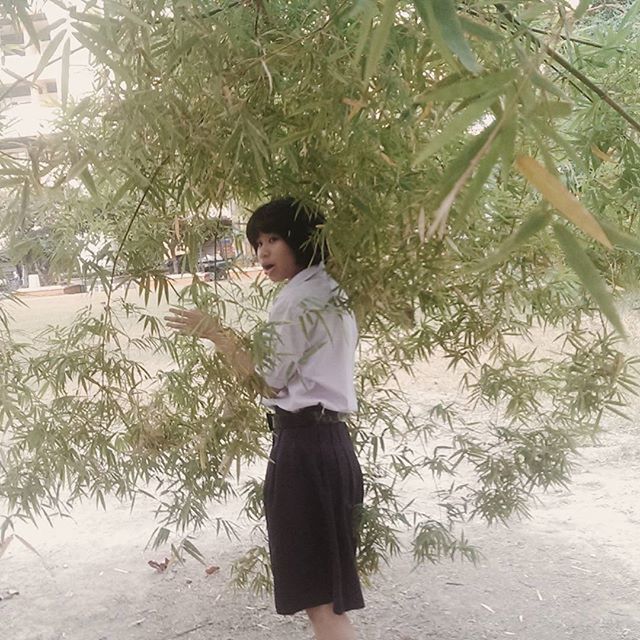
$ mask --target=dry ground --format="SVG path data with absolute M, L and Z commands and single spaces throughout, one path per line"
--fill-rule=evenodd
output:
M 479 565 L 445 563 L 414 568 L 408 553 L 397 557 L 366 592 L 367 609 L 353 614 L 363 640 L 478 640 L 483 639 L 556 640 L 571 638 L 582 640 L 640 640 L 640 444 L 635 423 L 616 423 L 596 446 L 582 449 L 571 488 L 541 496 L 532 519 L 493 529 L 476 523 L 466 531 L 486 556 Z M 231 542 L 208 531 L 199 532 L 196 542 L 209 561 L 222 569 L 209 577 L 194 559 L 157 574 L 146 561 L 163 559 L 169 549 L 153 552 L 144 548 L 154 525 L 150 503 L 139 502 L 132 513 L 126 505 L 109 504 L 106 513 L 86 504 L 73 512 L 73 519 L 38 527 L 24 526 L 17 532 L 37 550 L 41 557 L 14 539 L 0 560 L 0 639 L 5 640 L 212 640 L 310 639 L 303 616 L 281 617 L 274 614 L 270 600 L 232 591 L 227 584 L 230 563 L 248 542 L 249 530 L 241 542 Z M 87 299 L 78 296 L 32 300 L 29 309 L 19 311 L 19 326 L 28 333 L 41 326 L 44 317 L 53 322 L 64 322 Z M 420 371 L 416 383 L 421 402 L 457 393 L 443 372 L 442 363 L 432 362 Z M 235 517 L 239 504 L 226 505 L 220 515 Z M 411 489 L 418 497 L 433 487 L 416 483 Z

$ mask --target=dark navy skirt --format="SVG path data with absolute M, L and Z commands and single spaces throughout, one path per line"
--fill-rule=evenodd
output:
M 363 497 L 362 473 L 346 426 L 342 421 L 308 425 L 276 430 L 265 480 L 264 491 L 265 510 L 273 575 L 276 611 L 281 614 L 291 614 L 309 608 L 332 602 L 335 614 L 365 607 L 355 561 L 358 523 Z

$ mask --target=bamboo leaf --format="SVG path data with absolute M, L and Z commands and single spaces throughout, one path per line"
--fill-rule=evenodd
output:
M 87 12 L 79 12 L 76 8 L 72 7 L 70 11 L 70 17 L 77 21 L 86 22 L 97 25 L 100 28 L 104 28 L 105 22 L 110 20 L 108 17 L 105 21 L 105 16 L 100 15 Z
M 484 158 L 479 162 L 478 167 L 466 190 L 464 197 L 457 208 L 459 214 L 464 216 L 476 200 L 478 196 L 491 174 L 492 170 L 499 158 L 501 153 L 501 146 L 496 142 L 492 146 Z
M 544 199 L 548 202 L 570 221 L 588 235 L 608 248 L 612 248 L 611 243 L 595 218 L 573 194 L 552 174 L 532 157 L 521 155 L 516 160 L 516 165 L 520 173 L 540 192 Z
M 24 4 L 17 2 L 15 5 L 16 12 L 21 22 L 28 34 L 31 42 L 38 52 L 40 52 L 40 42 L 38 33 L 26 7 L 26 3 Z
M 25 547 L 31 551 L 37 556 L 39 557 L 45 567 L 48 567 L 44 558 L 37 549 L 24 538 L 14 532 L 13 537 L 21 542 Z
M 501 132 L 497 142 L 502 160 L 501 175 L 503 181 L 506 183 L 514 161 L 516 137 L 518 132 L 517 127 L 517 114 L 511 113 L 503 123 Z
M 637 0 L 632 3 L 621 20 L 619 24 L 619 30 L 626 29 L 629 25 L 633 25 L 637 20 L 638 13 L 640 13 L 640 2 Z
M 397 0 L 385 0 L 380 23 L 374 30 L 371 39 L 371 43 L 365 66 L 364 79 L 368 81 L 376 71 L 385 46 L 389 37 L 390 32 L 394 22 Z
M 625 335 L 624 327 L 616 309 L 612 298 L 601 275 L 578 241 L 564 225 L 555 222 L 553 226 L 555 235 L 569 265 L 577 275 L 584 286 L 591 295 L 604 315 L 621 335 Z
M 181 547 L 190 555 L 196 560 L 202 564 L 206 566 L 203 553 L 189 540 L 185 538 L 181 543 Z
M 9 546 L 13 539 L 13 535 L 9 535 L 8 537 L 4 538 L 4 536 L 0 536 L 0 560 Z
M 150 25 L 133 12 L 123 5 L 116 2 L 108 2 L 108 8 L 109 12 L 118 15 L 122 16 L 135 25 L 144 29 L 149 29 Z
M 167 60 L 167 67 L 172 70 L 176 67 L 201 39 L 201 35 L 197 34 L 188 38 L 178 47 L 171 50 Z
M 90 161 L 89 157 L 85 155 L 71 167 L 67 173 L 66 179 L 70 180 L 79 176 L 87 167 Z
M 131 177 L 126 180 L 121 185 L 111 199 L 111 206 L 114 207 L 125 195 L 136 187 L 136 178 Z
M 375 2 L 368 2 L 366 8 L 362 9 L 361 25 L 358 40 L 354 54 L 354 62 L 359 64 L 371 32 L 374 18 L 377 12 Z
M 66 35 L 64 31 L 60 31 L 49 43 L 42 54 L 32 77 L 33 81 L 37 80 L 41 73 L 46 68 L 55 52 L 57 51 L 58 47 L 62 40 Z
M 455 158 L 448 163 L 447 169 L 439 180 L 441 186 L 439 190 L 439 197 L 442 198 L 451 190 L 460 177 L 467 169 L 487 141 L 495 126 L 491 125 L 469 140 Z
M 615 160 L 612 155 L 609 154 L 602 151 L 597 145 L 593 144 L 590 147 L 593 154 L 598 158 L 604 162 L 615 163 Z
M 20 215 L 23 220 L 26 214 L 30 196 L 30 182 L 25 180 L 23 187 L 21 191 L 20 206 Z
M 96 60 L 114 71 L 126 76 L 126 72 L 123 66 L 118 63 L 108 52 L 111 48 L 111 43 L 105 38 L 103 33 L 84 24 L 74 21 L 73 25 L 75 29 L 74 37 L 93 54 Z
M 44 28 L 42 29 L 40 33 L 44 32 L 44 33 L 53 31 L 54 30 L 66 23 L 67 19 L 67 17 L 62 17 L 49 24 Z
M 452 141 L 474 123 L 480 120 L 496 97 L 494 94 L 472 103 L 465 109 L 453 117 L 446 125 L 442 132 L 436 135 L 432 139 L 417 155 L 413 163 L 415 166 L 425 161 L 431 156 L 443 147 Z
M 15 260 L 20 261 L 31 252 L 37 253 L 40 248 L 36 239 L 28 237 L 24 237 L 19 240 L 13 242 L 11 246 L 11 255 Z
M 554 161 L 544 145 L 545 140 L 553 140 L 559 147 L 563 149 L 567 156 L 574 165 L 583 169 L 584 165 L 583 158 L 577 154 L 574 144 L 562 134 L 559 127 L 550 125 L 544 118 L 534 118 L 529 120 L 530 125 L 536 130 L 536 138 L 540 146 L 540 149 L 545 151 L 543 155 L 545 162 L 552 172 L 554 169 Z
M 62 52 L 61 71 L 61 100 L 63 107 L 66 107 L 68 100 L 69 77 L 70 69 L 70 39 L 66 39 L 64 43 Z
M 416 98 L 416 103 L 434 102 L 438 101 L 445 102 L 474 97 L 482 94 L 495 93 L 506 84 L 516 79 L 519 73 L 518 69 L 509 69 L 499 72 L 486 74 L 475 78 L 459 80 L 454 82 L 440 83 L 435 86 L 433 90 Z
M 544 118 L 545 123 L 554 118 L 567 117 L 571 115 L 573 106 L 570 102 L 560 101 L 543 101 L 537 103 L 531 111 L 531 115 Z
M 580 0 L 580 1 L 574 12 L 574 20 L 579 20 L 586 12 L 591 4 L 591 0 Z
M 416 7 L 422 17 L 426 18 L 432 34 L 436 31 L 439 37 L 434 38 L 440 45 L 444 44 L 460 61 L 471 73 L 477 74 L 482 72 L 483 68 L 478 62 L 464 35 L 463 29 L 457 14 L 455 1 L 451 0 L 438 0 L 434 2 L 427 0 L 415 0 Z
M 592 331 L 584 315 L 597 315 L 598 307 L 565 260 L 555 236 L 528 216 L 535 210 L 564 225 L 591 257 L 591 244 L 518 175 L 495 176 L 505 163 L 512 175 L 515 155 L 542 145 L 552 176 L 558 162 L 571 165 L 571 176 L 634 237 L 634 187 L 638 179 L 638 148 L 601 100 L 591 104 L 580 91 L 581 79 L 561 78 L 544 66 L 550 84 L 535 82 L 543 51 L 517 28 L 501 29 L 494 3 L 456 3 L 463 34 L 487 71 L 471 75 L 448 46 L 433 16 L 423 23 L 410 3 L 395 2 L 395 15 L 369 83 L 362 83 L 375 28 L 378 37 L 386 0 L 355 0 L 336 12 L 321 4 L 292 0 L 262 12 L 262 3 L 219 2 L 219 15 L 209 2 L 117 1 L 149 25 L 144 28 L 108 1 L 86 0 L 78 33 L 99 68 L 94 92 L 73 104 L 72 93 L 52 135 L 25 141 L 28 153 L 0 155 L 0 183 L 7 188 L 3 240 L 13 261 L 12 241 L 27 238 L 23 270 L 75 271 L 74 257 L 87 242 L 96 249 L 82 254 L 83 275 L 106 290 L 106 305 L 98 318 L 95 305 L 70 325 L 65 324 L 36 339 L 37 350 L 13 342 L 8 328 L 1 336 L 0 425 L 13 433 L 2 461 L 16 500 L 11 518 L 39 517 L 69 509 L 81 497 L 131 496 L 151 477 L 158 524 L 173 530 L 196 530 L 207 522 L 210 500 L 217 504 L 236 493 L 239 470 L 263 454 L 259 383 L 241 382 L 221 356 L 194 339 L 169 337 L 159 318 L 132 327 L 147 301 L 175 301 L 213 311 L 257 354 L 269 355 L 267 335 L 252 340 L 277 292 L 260 277 L 207 284 L 197 276 L 179 293 L 159 265 L 167 250 L 195 271 L 200 249 L 222 232 L 211 218 L 231 200 L 253 205 L 263 198 L 292 193 L 327 211 L 326 231 L 336 273 L 361 324 L 364 341 L 357 373 L 361 410 L 351 424 L 373 499 L 364 511 L 360 565 L 371 570 L 397 550 L 404 529 L 421 517 L 395 491 L 396 481 L 425 471 L 445 476 L 475 460 L 473 487 L 452 477 L 438 497 L 447 520 L 427 524 L 417 532 L 428 555 L 466 553 L 466 542 L 448 534 L 469 511 L 494 520 L 525 511 L 530 488 L 564 482 L 571 443 L 595 432 L 602 413 L 619 408 L 633 381 L 628 359 L 617 356 L 616 331 Z M 463 375 L 471 395 L 425 415 L 413 415 L 414 396 L 397 384 L 396 375 L 437 350 L 452 364 L 469 364 Z M 585 51 L 584 73 L 628 96 L 633 67 L 633 24 L 620 36 L 617 8 L 593 16 L 598 25 L 610 22 L 603 49 Z M 458 115 L 493 92 L 496 98 L 478 118 L 415 170 L 410 163 Z M 511 3 L 514 19 L 563 37 L 573 15 L 550 11 L 554 3 Z M 524 336 L 537 322 L 565 333 L 562 349 L 526 353 L 497 338 L 506 332 Z M 565 93 L 575 112 L 560 129 L 530 109 Z M 406 440 L 442 427 L 451 428 L 451 451 L 412 451 Z M 464 419 L 466 402 L 500 403 L 500 410 L 481 433 Z M 612 280 L 627 282 L 637 266 L 636 256 L 618 251 L 609 265 Z M 0 327 L 37 328 L 27 310 L 6 321 L 6 286 L 0 292 Z M 578 164 L 567 149 L 588 151 L 592 143 L 616 161 L 603 167 L 595 157 Z M 511 248 L 505 269 L 472 272 L 477 264 Z M 262 484 L 257 481 L 246 506 L 260 518 Z M 251 566 L 264 585 L 269 564 L 260 552 Z M 19 216 L 23 184 L 35 185 L 25 215 Z M 551 260 L 558 260 L 571 285 L 548 274 Z M 70 186 L 58 182 L 85 155 Z M 239 254 L 245 243 L 235 226 L 229 232 Z M 24 470 L 24 452 L 43 463 Z M 152 375 L 142 372 L 143 362 L 159 362 Z M 536 4 L 545 12 L 530 20 L 526 12 Z M 81 179 L 105 201 L 92 200 Z M 227 522 L 216 517 L 216 529 L 229 531 Z M 187 551 L 176 542 L 175 555 L 186 559 Z M 558 39 L 541 37 L 541 45 L 556 46 Z M 0 539 L 9 520 L 0 515 Z
M 421 243 L 425 241 L 426 225 L 425 212 L 424 207 L 421 207 L 419 212 L 418 221 L 418 235 Z
M 459 16 L 458 18 L 463 30 L 468 34 L 490 42 L 500 42 L 504 40 L 504 36 L 500 33 L 484 25 L 477 21 L 465 16 Z
M 98 192 L 95 183 L 91 174 L 88 168 L 85 168 L 80 174 L 80 178 L 87 189 L 93 197 L 98 197 Z
M 494 254 L 491 255 L 477 265 L 473 270 L 482 271 L 498 264 L 507 258 L 510 253 L 527 242 L 532 237 L 544 229 L 552 217 L 546 212 L 535 212 L 526 218 L 511 236 L 506 239 Z
M 471 177 L 477 166 L 484 156 L 495 138 L 497 131 L 495 125 L 491 125 L 481 134 L 473 140 L 473 144 L 467 147 L 467 152 L 472 148 L 477 149 L 467 165 L 443 198 L 438 208 L 434 211 L 433 220 L 425 236 L 429 239 L 434 236 L 444 237 L 448 215 L 458 195 Z
M 530 76 L 532 83 L 547 92 L 552 94 L 565 101 L 568 100 L 567 94 L 560 87 L 550 80 L 539 73 L 535 72 Z
M 640 253 L 640 238 L 637 237 L 622 231 L 612 224 L 608 222 L 603 221 L 599 223 L 614 246 L 628 250 Z
M 430 6 L 430 0 L 415 0 L 415 6 L 424 24 L 429 29 L 429 35 L 434 44 L 437 51 L 452 69 L 458 70 L 460 65 L 445 41 L 441 32 L 437 25 Z

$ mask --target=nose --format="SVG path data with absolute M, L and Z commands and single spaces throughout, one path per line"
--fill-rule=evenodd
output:
M 264 245 L 262 245 L 258 247 L 257 252 L 257 256 L 259 260 L 263 259 L 264 257 L 268 255 L 268 248 Z

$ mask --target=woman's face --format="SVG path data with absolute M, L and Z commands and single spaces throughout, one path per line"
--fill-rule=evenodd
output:
M 279 282 L 290 279 L 303 269 L 297 264 L 294 253 L 287 243 L 279 235 L 272 233 L 262 233 L 258 236 L 257 245 L 257 257 L 266 275 L 274 282 Z

